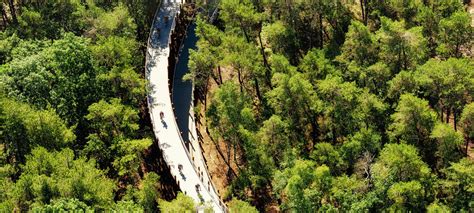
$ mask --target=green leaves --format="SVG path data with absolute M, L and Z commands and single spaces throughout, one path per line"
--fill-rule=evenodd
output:
M 427 42 L 422 33 L 422 27 L 415 27 L 408 29 L 405 28 L 405 23 L 402 21 L 393 21 L 385 17 L 381 17 L 381 28 L 376 33 L 376 38 L 379 43 L 380 53 L 379 52 L 380 59 L 386 63 L 391 69 L 393 73 L 397 73 L 402 70 L 413 69 L 418 64 L 423 62 L 426 60 L 427 46 Z
M 113 138 L 109 137 L 117 137 L 127 135 L 133 132 L 138 129 L 138 124 L 135 123 L 138 121 L 138 112 L 130 107 L 121 104 L 121 100 L 116 98 L 111 100 L 108 102 L 102 100 L 89 106 L 88 110 L 89 114 L 85 117 L 91 121 L 91 127 L 96 130 L 100 137 L 108 137 L 109 140 Z
M 138 203 L 140 203 L 144 210 L 148 212 L 155 212 L 158 210 L 157 205 L 159 195 L 158 192 L 159 182 L 159 177 L 156 173 L 152 172 L 145 174 L 144 178 L 142 182 L 142 186 L 140 190 L 136 192 L 136 196 L 138 199 Z M 179 198 L 179 193 L 178 196 Z
M 76 199 L 97 210 L 103 209 L 110 205 L 113 201 L 113 191 L 116 187 L 111 180 L 105 177 L 104 172 L 95 168 L 95 162 L 82 158 L 74 159 L 73 151 L 69 149 L 65 149 L 59 152 L 55 151 L 49 153 L 45 148 L 40 147 L 33 150 L 31 155 L 28 156 L 26 163 L 22 168 L 24 171 L 15 185 L 15 190 L 13 197 L 17 205 L 22 206 L 29 203 L 37 203 L 34 205 L 43 205 L 53 202 L 56 207 L 58 204 L 54 199 L 64 198 L 69 199 Z M 85 208 L 83 203 L 79 205 Z
M 463 54 L 459 51 L 463 48 L 470 48 L 473 39 L 474 33 L 473 29 L 471 25 L 471 19 L 468 13 L 462 10 L 452 14 L 451 16 L 440 21 L 440 44 L 437 50 L 439 54 L 447 58 L 450 57 L 455 57 L 459 58 Z
M 148 138 L 144 139 L 136 140 L 128 140 L 120 141 L 118 145 L 118 153 L 122 156 L 116 158 L 113 163 L 114 167 L 118 170 L 118 174 L 121 176 L 128 175 L 135 175 L 139 170 L 139 166 L 143 159 L 142 156 L 143 151 L 147 149 L 152 143 L 152 140 Z
M 229 202 L 228 207 L 229 211 L 233 213 L 258 213 L 258 210 L 254 207 L 252 206 L 248 203 L 244 201 L 238 200 L 234 198 Z
M 109 102 L 102 100 L 89 106 L 89 114 L 85 117 L 90 121 L 91 133 L 88 137 L 88 143 L 84 149 L 84 153 L 89 156 L 95 157 L 103 167 L 108 167 L 110 162 L 113 164 L 114 168 L 120 176 L 129 175 L 135 175 L 142 159 L 141 153 L 152 144 L 152 140 L 147 138 L 143 139 L 135 139 L 138 135 L 136 131 L 139 129 L 138 122 L 139 117 L 137 111 L 130 107 L 122 104 L 120 99 L 110 99 Z
M 450 126 L 447 124 L 441 123 L 437 123 L 433 130 L 431 134 L 431 138 L 435 139 L 437 143 L 437 147 L 436 156 L 439 158 L 438 163 L 441 168 L 447 167 L 450 162 L 457 162 L 462 157 L 461 146 L 464 141 L 461 133 L 456 131 Z
M 188 213 L 193 212 L 195 211 L 195 207 L 196 205 L 191 197 L 187 196 L 180 192 L 175 200 L 169 202 L 164 200 L 159 200 L 159 205 L 160 211 L 168 213 L 175 212 L 184 212 Z
M 391 210 L 400 211 L 417 208 L 420 208 L 424 205 L 421 205 L 425 193 L 423 187 L 418 181 L 410 181 L 408 182 L 399 182 L 392 185 L 389 189 L 387 193 L 389 199 L 393 200 L 394 204 L 390 208 Z
M 102 13 L 95 21 L 94 25 L 94 29 L 97 33 L 99 35 L 107 37 L 117 35 L 129 38 L 133 37 L 137 26 L 135 24 L 132 17 L 131 18 L 127 9 L 124 5 L 120 4 L 118 6 L 114 7 L 112 11 L 108 13 Z
M 372 32 L 370 32 L 369 28 L 362 23 L 358 21 L 352 21 L 346 34 L 346 39 L 342 47 L 342 54 L 338 57 L 348 63 L 351 62 L 355 63 L 359 66 L 365 66 L 373 64 L 378 58 L 377 53 L 375 47 L 375 37 Z
M 37 110 L 33 109 L 28 105 L 4 98 L 0 100 L 0 118 L 2 121 L 0 136 L 3 142 L 6 146 L 5 152 L 7 153 L 7 158 L 9 162 L 22 163 L 24 162 L 24 156 L 29 153 L 32 148 L 39 145 L 47 148 L 51 150 L 62 148 L 70 144 L 75 140 L 75 136 L 71 129 L 67 127 L 65 123 L 52 109 L 46 110 Z
M 474 164 L 471 159 L 463 158 L 458 162 L 453 164 L 448 168 L 444 172 L 446 179 L 441 181 L 442 186 L 441 191 L 446 194 L 446 202 L 449 206 L 455 210 L 466 210 L 470 208 L 474 205 L 473 201 L 474 195 Z
M 388 133 L 393 141 L 402 141 L 416 145 L 421 149 L 423 143 L 429 143 L 429 135 L 434 125 L 437 118 L 436 114 L 429 108 L 427 101 L 416 97 L 411 94 L 403 94 L 401 97 L 395 113 L 391 116 L 393 121 L 389 128 L 389 132 Z
M 380 157 L 372 167 L 372 174 L 374 178 L 376 186 L 380 184 L 384 186 L 388 186 L 392 183 L 401 181 L 422 180 L 429 178 L 430 170 L 426 164 L 421 159 L 418 155 L 418 152 L 414 146 L 405 144 L 387 144 L 380 153 Z
M 472 103 L 467 105 L 466 105 L 462 112 L 461 118 L 461 122 L 462 124 L 464 134 L 468 136 L 467 137 L 471 139 L 471 140 L 474 139 L 474 103 Z

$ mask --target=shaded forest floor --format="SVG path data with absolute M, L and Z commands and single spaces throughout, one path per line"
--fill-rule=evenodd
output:
M 233 148 L 227 149 L 225 141 L 213 135 L 207 127 L 208 125 L 206 119 L 206 109 L 210 105 L 213 95 L 218 87 L 217 82 L 210 77 L 207 88 L 206 98 L 195 95 L 197 101 L 195 110 L 197 123 L 196 124 L 199 140 L 202 147 L 204 157 L 207 161 L 208 170 L 212 178 L 212 180 L 222 199 L 226 202 L 231 200 L 231 192 L 230 185 L 233 177 L 239 173 L 236 163 L 232 157 L 230 157 L 230 164 L 233 171 L 229 171 L 226 161 L 227 156 L 234 156 Z M 265 209 L 265 212 L 279 212 L 278 204 L 273 200 L 267 200 L 266 204 L 260 204 L 252 203 L 252 205 L 261 207 Z M 230 81 L 234 81 L 237 83 L 237 77 L 232 75 L 232 72 L 221 67 L 222 80 L 223 82 Z M 236 159 L 239 166 L 243 166 L 242 158 L 243 159 L 242 153 L 236 153 Z M 272 193 L 270 189 L 265 195 L 256 195 L 258 196 L 262 196 L 270 199 Z
M 204 100 L 204 97 L 196 97 L 198 102 L 197 104 L 197 108 L 199 111 L 196 116 L 198 121 L 196 125 L 199 137 L 199 140 L 202 146 L 203 154 L 207 162 L 209 173 L 211 174 L 212 180 L 221 197 L 225 199 L 230 182 L 228 179 L 227 173 L 228 167 L 223 158 L 219 153 L 220 152 L 223 154 L 227 152 L 225 148 L 225 143 L 221 141 L 216 138 L 212 138 L 207 128 L 206 115 L 205 117 L 206 110 L 210 103 L 211 98 L 211 94 L 219 87 L 214 80 L 209 80 L 207 96 L 207 104 Z M 233 167 L 234 171 L 238 168 L 236 166 L 234 163 Z M 216 147 L 219 146 L 220 150 Z

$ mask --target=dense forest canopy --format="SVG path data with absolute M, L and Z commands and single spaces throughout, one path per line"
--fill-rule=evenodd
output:
M 227 167 L 227 197 L 245 200 L 257 206 L 260 211 L 280 210 L 285 212 L 352 211 L 358 212 L 373 211 L 447 212 L 470 211 L 474 210 L 474 163 L 472 157 L 473 100 L 474 92 L 473 29 L 467 3 L 459 0 L 442 1 L 428 0 L 347 1 L 301 0 L 284 1 L 272 0 L 220 0 L 219 20 L 211 25 L 204 16 L 197 19 L 198 49 L 191 53 L 189 66 L 192 72 L 185 79 L 192 79 L 201 97 L 207 127 Z
M 204 13 L 196 18 L 197 49 L 190 51 L 189 74 L 184 78 L 193 81 L 200 109 L 204 109 L 204 124 L 227 167 L 219 172 L 226 174 L 225 202 L 231 212 L 248 212 L 263 211 L 279 210 L 284 212 L 355 211 L 468 212 L 474 210 L 474 166 L 472 145 L 474 141 L 474 34 L 467 0 L 219 0 L 208 4 L 198 1 L 199 9 L 219 9 L 218 19 L 211 24 Z M 194 211 L 196 203 L 180 192 L 174 201 L 165 201 L 160 193 L 160 174 L 146 169 L 145 152 L 155 140 L 146 117 L 146 82 L 144 78 L 144 55 L 150 24 L 160 2 L 143 0 L 79 0 L 51 1 L 5 0 L 0 3 L 2 14 L 0 40 L 0 212 L 23 211 L 57 212 L 64 210 L 135 212 L 177 212 Z
M 144 54 L 149 28 L 160 1 L 82 1 L 78 0 L 58 1 L 18 1 L 10 0 L 0 3 L 3 20 L 0 36 L 0 147 L 1 151 L 0 164 L 0 212 L 35 211 L 40 212 L 79 211 L 156 212 L 161 201 L 159 176 L 144 165 L 144 152 L 153 142 L 151 127 L 145 122 L 146 84 L 143 74 Z

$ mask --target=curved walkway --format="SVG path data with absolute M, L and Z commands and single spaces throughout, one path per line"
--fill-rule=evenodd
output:
M 180 189 L 187 195 L 191 197 L 198 203 L 203 202 L 205 206 L 209 206 L 216 212 L 225 212 L 225 207 L 221 201 L 212 184 L 206 168 L 200 167 L 204 162 L 199 148 L 197 152 L 188 152 L 185 142 L 182 138 L 176 122 L 171 101 L 169 88 L 168 69 L 168 59 L 170 51 L 169 46 L 171 32 L 175 24 L 174 19 L 179 12 L 180 4 L 180 0 L 165 0 L 155 15 L 155 19 L 152 26 L 147 49 L 146 64 L 146 77 L 149 83 L 148 98 L 148 104 L 154 133 L 158 141 L 160 149 L 163 151 L 163 156 Z M 169 17 L 168 24 L 163 21 L 165 16 Z M 197 162 L 193 162 L 195 158 L 190 155 L 196 155 Z M 204 206 L 200 206 L 201 211 Z

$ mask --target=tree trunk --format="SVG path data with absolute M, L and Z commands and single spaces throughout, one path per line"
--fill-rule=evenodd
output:
M 360 0 L 361 13 L 362 19 L 363 20 L 365 25 L 366 25 L 365 20 L 365 15 L 364 4 L 364 0 Z
M 457 115 L 456 110 L 453 110 L 453 114 L 454 124 L 454 128 L 456 132 L 457 130 Z
M 466 156 L 468 156 L 469 147 L 470 139 L 469 137 L 466 137 L 466 138 L 465 142 L 466 140 L 465 150 Z
M 364 14 L 365 14 L 364 19 L 364 24 L 367 25 L 368 23 L 368 12 L 369 14 L 368 5 L 368 0 L 363 0 L 364 4 L 364 11 L 365 9 Z
M 18 24 L 18 20 L 17 19 L 15 7 L 14 2 L 14 0 L 9 0 L 8 3 L 9 3 L 9 7 L 13 22 L 14 25 L 17 25 Z
M 204 111 L 207 111 L 207 95 L 209 84 L 209 79 L 208 77 L 206 81 L 206 85 L 205 87 L 203 97 L 204 95 Z
M 263 62 L 266 69 L 265 70 L 265 77 L 266 83 L 269 88 L 272 88 L 271 81 L 271 72 L 270 74 L 271 68 L 266 57 L 265 53 L 261 36 L 261 26 L 260 29 L 258 33 L 258 36 L 260 45 L 261 53 L 263 58 Z
M 233 158 L 236 166 L 239 168 L 239 166 L 237 158 L 237 144 L 235 143 L 233 143 Z
M 227 161 L 218 143 L 219 142 L 217 142 L 211 137 L 207 127 L 206 128 L 206 132 L 209 136 L 211 140 L 214 144 L 218 153 L 221 157 L 226 165 L 227 165 L 230 170 L 229 169 L 228 172 L 230 171 L 230 173 L 231 173 L 235 176 L 236 176 L 236 172 L 231 168 L 230 162 Z
M 220 83 L 217 84 L 219 85 L 223 83 L 222 73 L 221 68 L 222 67 L 218 66 L 218 72 Z
M 319 47 L 322 48 L 323 48 L 323 43 L 324 45 L 323 40 L 323 17 L 321 13 L 319 13 L 319 28 L 320 26 L 319 35 L 320 40 L 319 43 Z
M 238 73 L 237 71 L 238 75 L 238 80 L 240 88 L 240 92 L 243 93 L 243 81 L 241 75 L 241 69 L 239 68 L 237 69 Z
M 443 116 L 443 112 L 444 110 L 442 106 L 440 106 L 440 114 L 439 115 L 441 116 L 439 116 L 441 120 L 442 123 L 444 121 Z
M 5 9 L 3 5 L 3 4 L 2 2 L 1 9 L 2 15 L 3 25 L 3 29 L 6 29 L 8 19 L 7 18 Z
M 446 114 L 446 123 L 449 123 L 449 119 L 451 111 L 450 112 L 450 108 L 448 108 Z
M 240 22 L 241 28 L 243 32 L 247 42 L 248 44 L 250 41 L 250 39 L 242 22 L 241 20 Z
M 229 142 L 224 142 L 226 143 L 227 153 L 227 161 L 228 169 L 227 173 L 229 174 L 232 170 L 233 172 L 231 165 L 230 166 L 231 160 L 230 146 Z
M 260 92 L 259 83 L 257 78 L 255 77 L 254 76 L 255 88 L 257 97 L 260 102 L 264 101 L 263 100 L 263 99 Z
M 404 70 L 407 70 L 408 64 L 407 58 L 406 54 L 405 49 L 402 49 L 403 57 L 403 62 Z

